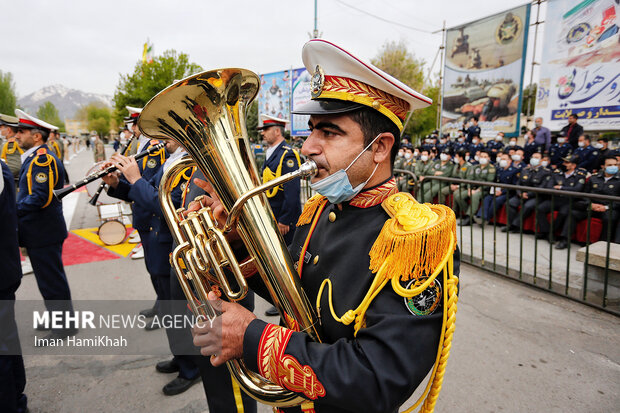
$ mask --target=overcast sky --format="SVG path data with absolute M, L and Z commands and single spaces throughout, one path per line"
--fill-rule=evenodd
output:
M 235 0 L 229 1 L 149 0 L 55 1 L 37 0 L 3 1 L 0 50 L 0 71 L 13 73 L 18 96 L 23 96 L 45 86 L 59 84 L 89 92 L 113 95 L 121 73 L 130 73 L 141 56 L 143 44 L 148 38 L 153 43 L 156 56 L 169 48 L 189 54 L 191 60 L 206 69 L 237 66 L 264 73 L 302 66 L 301 49 L 314 28 L 314 0 Z M 523 4 L 525 0 L 318 0 L 318 27 L 323 37 L 340 45 L 365 60 L 374 57 L 386 41 L 402 39 L 416 55 L 431 64 L 441 42 L 441 34 L 428 33 L 441 29 L 444 20 L 451 27 Z M 435 71 L 440 67 L 437 61 Z

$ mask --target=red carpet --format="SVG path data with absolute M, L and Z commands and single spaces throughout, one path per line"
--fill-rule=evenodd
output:
M 67 266 L 105 260 L 118 259 L 120 256 L 100 246 L 94 244 L 70 232 L 63 245 L 63 252 L 62 256 L 64 265 Z

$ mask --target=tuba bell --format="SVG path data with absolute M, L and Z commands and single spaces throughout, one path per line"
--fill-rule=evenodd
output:
M 144 108 L 137 123 L 142 133 L 153 138 L 173 139 L 186 149 L 191 159 L 181 159 L 171 166 L 163 175 L 159 191 L 159 199 L 170 229 L 178 244 L 169 259 L 195 316 L 212 318 L 216 315 L 207 297 L 213 283 L 217 283 L 230 300 L 236 301 L 244 297 L 249 289 L 242 272 L 249 261 L 255 267 L 289 328 L 306 332 L 314 341 L 321 341 L 316 329 L 317 318 L 300 284 L 300 280 L 290 255 L 278 228 L 264 191 L 298 177 L 313 176 L 316 172 L 316 165 L 311 161 L 307 162 L 298 170 L 263 185 L 253 159 L 245 123 L 245 112 L 259 90 L 259 77 L 254 73 L 245 69 L 228 68 L 208 71 L 185 78 L 158 93 Z M 211 208 L 205 207 L 184 217 L 180 210 L 176 210 L 171 199 L 172 183 L 176 175 L 190 165 L 196 165 L 212 185 L 229 215 L 226 225 L 222 228 L 213 217 Z M 271 382 L 247 368 L 241 360 L 227 362 L 228 368 L 243 390 L 256 400 L 269 405 L 286 407 L 300 404 L 306 400 L 294 393 Z M 224 235 L 233 228 L 237 230 L 250 256 L 250 260 L 239 263 Z M 233 286 L 227 278 L 225 271 L 233 272 Z

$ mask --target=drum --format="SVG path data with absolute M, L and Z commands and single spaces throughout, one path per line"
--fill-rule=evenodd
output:
M 120 221 L 116 219 L 112 219 L 106 221 L 102 223 L 98 229 L 98 235 L 100 239 L 104 244 L 109 245 L 115 245 L 119 244 L 125 240 L 126 236 L 126 228 L 124 224 Z

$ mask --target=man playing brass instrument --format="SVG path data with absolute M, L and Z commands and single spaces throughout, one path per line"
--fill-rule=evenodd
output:
M 322 343 L 312 342 L 305 333 L 264 322 L 238 304 L 219 301 L 212 292 L 209 297 L 221 311 L 219 328 L 211 328 L 209 323 L 193 327 L 194 342 L 216 367 L 231 359 L 242 359 L 251 370 L 308 400 L 300 406 L 279 411 L 354 412 L 396 412 L 420 384 L 437 360 L 429 386 L 431 396 L 425 402 L 424 411 L 433 411 L 452 337 L 459 263 L 455 240 L 455 217 L 450 209 L 441 205 L 419 204 L 410 194 L 398 193 L 392 169 L 407 111 L 429 106 L 431 101 L 380 70 L 364 62 L 337 46 L 316 38 L 305 45 L 302 53 L 305 66 L 312 74 L 312 100 L 295 113 L 311 115 L 309 125 L 311 132 L 300 151 L 319 166 L 310 186 L 318 193 L 307 202 L 298 221 L 295 236 L 289 248 L 306 294 L 319 317 Z M 226 212 L 207 182 L 197 181 L 212 197 L 208 201 L 216 217 L 223 225 Z M 248 281 L 255 292 L 269 299 L 259 275 L 249 275 Z

